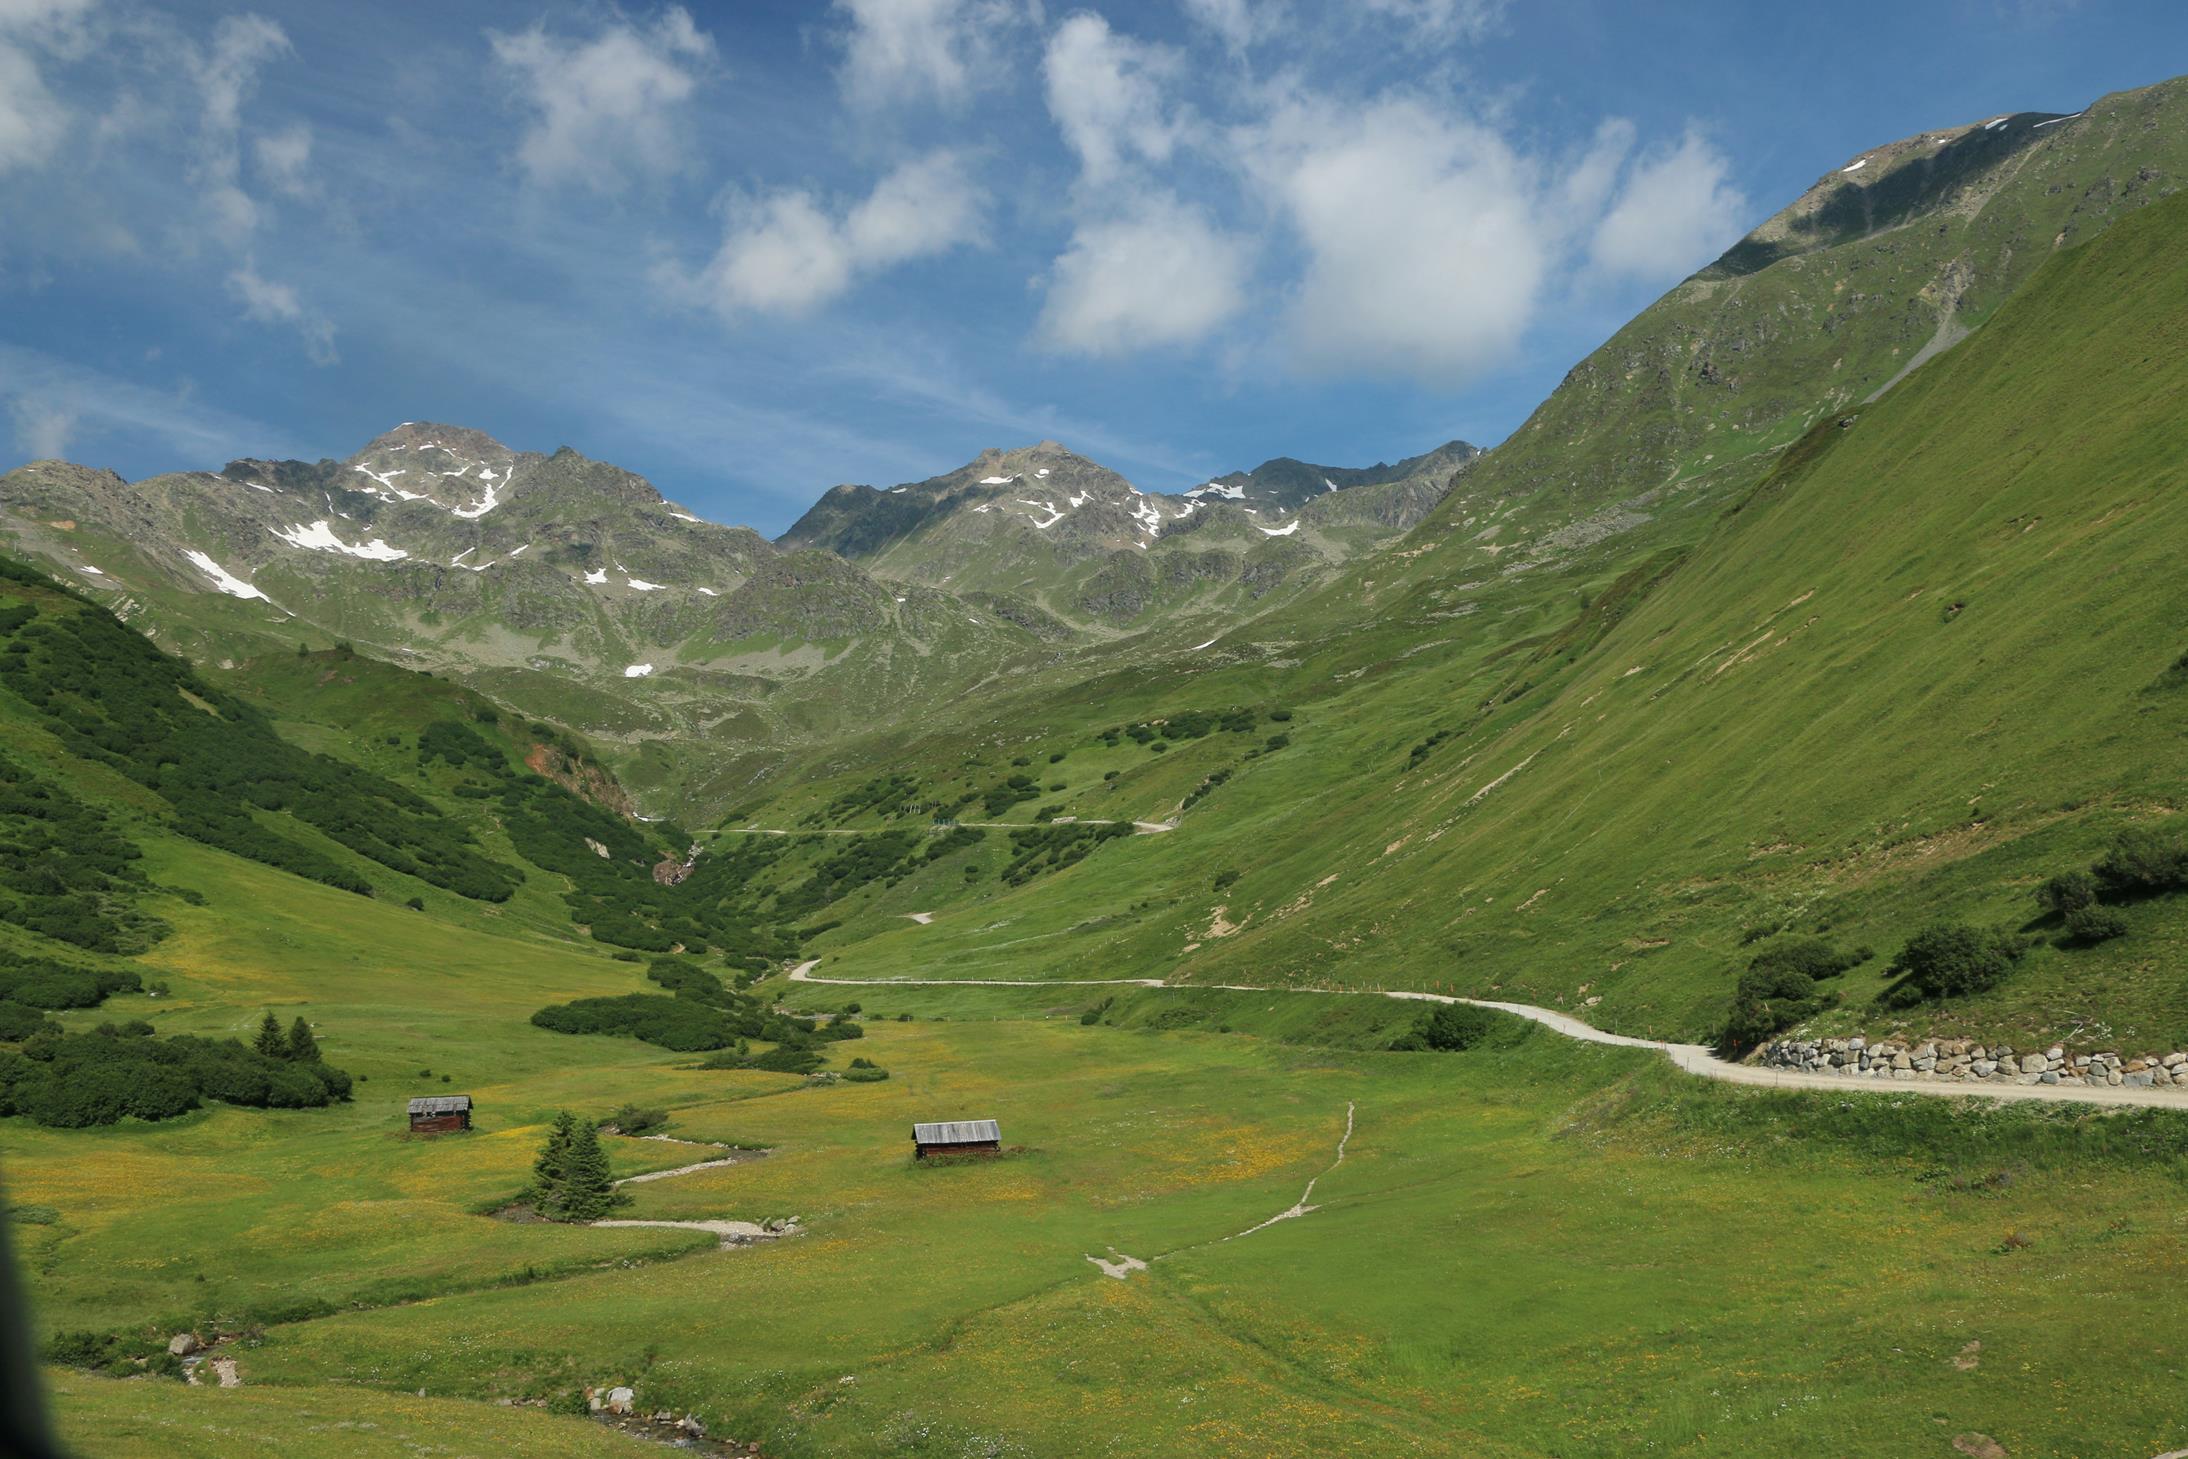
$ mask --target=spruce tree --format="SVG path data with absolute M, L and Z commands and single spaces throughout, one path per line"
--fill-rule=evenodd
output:
M 534 1181 L 531 1192 L 532 1204 L 539 1214 L 553 1220 L 565 1219 L 563 1212 L 571 1153 L 576 1131 L 576 1122 L 567 1111 L 561 1111 L 553 1122 L 541 1153 L 535 1163 Z
M 609 1164 L 594 1127 L 588 1123 L 576 1128 L 564 1178 L 563 1219 L 581 1222 L 597 1220 L 629 1199 L 616 1190 Z
M 289 1045 L 275 1016 L 268 1010 L 264 1015 L 254 1045 L 257 1052 L 268 1057 L 286 1059 L 289 1055 Z
M 317 1063 L 322 1057 L 309 1025 L 303 1017 L 299 1016 L 290 1027 L 286 1041 L 286 1057 L 294 1061 L 304 1063 Z

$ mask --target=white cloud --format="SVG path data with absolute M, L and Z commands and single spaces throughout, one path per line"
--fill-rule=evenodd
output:
M 254 157 L 259 171 L 277 190 L 292 196 L 302 196 L 309 191 L 308 169 L 313 145 L 313 135 L 308 125 L 297 123 L 277 133 L 257 138 L 254 143 Z
M 1393 19 L 1407 26 L 1423 39 L 1444 43 L 1480 40 L 1502 21 L 1509 0 L 1358 0 L 1365 10 Z
M 243 244 L 258 226 L 258 205 L 240 185 L 240 138 L 242 105 L 255 88 L 259 69 L 267 62 L 291 51 L 286 34 L 276 23 L 256 15 L 224 16 L 215 30 L 211 50 L 192 59 L 191 72 L 198 90 L 201 111 L 199 152 L 196 175 L 202 189 L 201 197 L 216 235 L 232 246 Z
M 534 182 L 548 184 L 573 182 L 602 191 L 617 190 L 630 170 L 658 173 L 672 170 L 683 160 L 675 113 L 696 89 L 700 68 L 715 53 L 712 39 L 697 29 L 686 9 L 671 6 L 646 27 L 618 20 L 589 40 L 577 42 L 550 36 L 541 23 L 517 34 L 488 33 L 495 59 L 516 82 L 525 104 L 535 115 L 519 147 L 518 160 Z
M 1515 345 L 1531 318 L 1560 243 L 1540 201 L 1538 171 L 1491 129 L 1409 99 L 1386 98 L 1356 112 L 1308 103 L 1289 103 L 1246 142 L 1249 166 L 1299 235 L 1308 256 L 1285 322 L 1284 348 L 1309 369 L 1413 374 L 1444 380 L 1477 373 Z
M 960 155 L 943 150 L 901 166 L 882 179 L 867 197 L 836 215 L 812 192 L 800 189 L 776 193 L 738 210 L 718 252 L 697 282 L 687 285 L 727 319 L 753 314 L 804 315 L 846 293 L 860 277 L 903 262 L 933 256 L 980 237 L 986 198 Z
M 0 40 L 0 175 L 17 168 L 37 166 L 51 157 L 68 128 L 68 114 L 46 87 L 35 59 L 25 50 Z
M 1054 264 L 1039 328 L 1045 342 L 1064 352 L 1101 356 L 1197 341 L 1236 314 L 1243 305 L 1249 265 L 1247 249 L 1239 240 L 1217 228 L 1204 211 L 1164 193 L 1141 198 L 1127 215 L 1079 224 L 1067 250 Z
M 20 396 L 10 401 L 9 408 L 17 443 L 31 460 L 63 458 L 74 435 L 78 420 L 77 412 L 63 404 L 48 399 Z
M 1048 107 L 1067 144 L 1079 158 L 1083 183 L 1096 188 L 1110 182 L 1130 161 L 1159 164 L 1169 160 L 1189 124 L 1184 115 L 1172 112 L 1165 104 L 1164 87 L 1182 72 L 1182 57 L 1172 49 L 1114 33 L 1101 16 L 1082 12 L 1067 19 L 1050 38 L 1043 65 Z
M 1004 36 L 1017 22 L 1016 11 L 1004 0 L 834 0 L 834 9 L 848 19 L 839 85 L 852 103 L 867 106 L 930 97 L 946 104 L 960 103 L 992 79 Z
M 247 262 L 230 273 L 227 280 L 229 291 L 242 307 L 243 317 L 255 322 L 291 324 L 296 327 L 314 364 L 331 365 L 339 360 L 334 347 L 334 329 L 331 322 L 307 309 L 294 286 L 262 277 L 252 263 Z
M 1744 194 L 1729 183 L 1729 162 L 1691 128 L 1677 145 L 1645 154 L 1635 163 L 1617 197 L 1595 231 L 1589 250 L 1592 264 L 1608 276 L 1672 280 L 1703 266 L 1743 235 L 1749 206 Z
M 81 48 L 76 32 L 95 0 L 0 0 L 0 174 L 40 165 L 52 158 L 71 121 L 71 112 L 47 87 L 33 48 L 73 51 Z
M 1175 49 L 1117 33 L 1098 15 L 1082 12 L 1066 19 L 1051 36 L 1042 62 L 1047 106 L 1066 144 L 1080 161 L 1072 205 L 1075 221 L 1070 243 L 1049 269 L 1037 334 L 1048 347 L 1068 353 L 1106 357 L 1200 341 L 1241 310 L 1251 269 L 1251 251 L 1244 241 L 1222 228 L 1205 205 L 1187 202 L 1154 178 L 1157 170 L 1176 161 L 1187 142 L 1208 140 L 1192 112 L 1168 94 L 1185 75 L 1184 57 Z
M 1183 8 L 1188 18 L 1210 30 L 1234 52 L 1243 51 L 1268 31 L 1271 6 L 1264 0 L 1183 0 Z

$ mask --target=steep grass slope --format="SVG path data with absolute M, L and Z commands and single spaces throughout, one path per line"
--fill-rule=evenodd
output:
M 1923 922 L 1942 916 L 2014 928 L 2035 918 L 2034 884 L 2091 860 L 2118 826 L 2162 821 L 2181 804 L 2183 753 L 2183 484 L 2188 202 L 2148 207 L 2082 247 L 2055 254 L 1985 329 L 1869 406 L 1822 421 L 1752 495 L 1687 541 L 1635 560 L 1602 543 L 1561 575 L 1476 587 L 1500 612 L 1456 616 L 1426 639 L 1416 623 L 1291 645 L 1292 666 L 1250 643 L 1224 668 L 1187 657 L 991 715 L 984 751 L 1092 748 L 1103 722 L 1286 697 L 1298 708 L 1286 749 L 1251 759 L 1221 736 L 1194 740 L 1124 776 L 1181 799 L 1215 770 L 1230 771 L 1159 844 L 1115 846 L 1054 881 L 842 948 L 882 971 L 944 961 L 969 975 L 1157 974 L 1209 981 L 1298 980 L 1426 986 L 1570 1003 L 1624 1032 L 1711 1033 L 1754 935 L 1799 930 L 1890 953 Z M 2131 935 L 2096 949 L 2040 949 L 1986 996 L 1904 1015 L 1929 1026 L 2173 1047 L 2188 1040 L 2188 990 L 2171 965 L 2188 913 L 2164 897 L 2128 909 Z M 1883 956 L 1847 976 L 1838 1021 L 1875 1023 Z M 942 742 L 906 751 L 944 773 Z M 1115 790 L 1091 790 L 1064 809 L 1090 811 Z

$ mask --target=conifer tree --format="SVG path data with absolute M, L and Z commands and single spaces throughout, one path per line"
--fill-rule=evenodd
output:
M 532 1203 L 539 1214 L 553 1220 L 565 1219 L 563 1209 L 571 1153 L 576 1131 L 576 1121 L 567 1111 L 561 1111 L 550 1128 L 545 1144 L 535 1163 L 534 1181 L 531 1193 Z
M 320 1061 L 321 1053 L 308 1023 L 303 1017 L 299 1016 L 290 1027 L 286 1040 L 286 1057 L 299 1063 L 315 1063 Z
M 589 1123 L 578 1126 L 570 1150 L 564 1180 L 563 1219 L 573 1221 L 595 1221 L 629 1199 L 616 1191 L 608 1160 L 593 1126 Z
M 289 1055 L 289 1046 L 275 1017 L 269 1009 L 264 1015 L 254 1045 L 257 1052 L 268 1057 L 286 1059 Z

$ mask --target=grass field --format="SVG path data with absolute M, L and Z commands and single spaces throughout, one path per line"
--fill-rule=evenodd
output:
M 1758 1094 L 1686 1083 L 1645 1055 L 1520 1032 L 1494 1053 L 1376 1053 L 1411 1014 L 1378 1001 L 1124 989 L 1094 1027 L 1077 1018 L 1105 990 L 795 989 L 816 1010 L 862 995 L 870 1034 L 848 1047 L 892 1071 L 883 1084 L 808 1086 L 793 1077 L 696 1071 L 662 1050 L 532 1029 L 524 1015 L 547 999 L 630 986 L 639 970 L 576 950 L 449 925 L 331 891 L 288 889 L 260 932 L 222 932 L 184 920 L 158 953 L 176 989 L 157 1017 L 176 1028 L 240 1028 L 265 1005 L 314 1017 L 330 1058 L 368 1077 L 352 1106 L 287 1114 L 219 1108 L 170 1124 L 76 1133 L 0 1123 L 11 1201 L 49 1214 L 16 1232 L 41 1328 L 221 1329 L 246 1381 L 236 1393 L 55 1372 L 59 1419 L 87 1455 L 502 1453 L 590 1455 L 627 1442 L 582 1420 L 496 1406 L 611 1382 L 775 1454 L 1721 1454 L 1929 1452 L 1958 1433 L 1988 1433 L 2011 1453 L 2152 1454 L 2185 1441 L 2171 1397 L 2188 1356 L 2169 1277 L 2188 1265 L 2188 1121 L 1932 1109 L 1915 1100 Z M 799 1217 L 802 1235 L 738 1251 L 691 1231 L 510 1225 L 477 1213 L 520 1187 L 544 1117 L 560 1105 L 599 1115 L 625 1099 L 672 1106 L 676 1136 L 771 1149 L 763 1160 L 635 1187 L 630 1216 L 659 1219 Z M 995 1162 L 918 1167 L 907 1156 L 913 1118 L 997 1116 L 1014 1152 Z M 480 1133 L 432 1142 L 402 1137 L 401 1098 L 450 1087 L 479 1096 Z M 613 1139 L 619 1174 L 683 1163 L 685 1147 Z M 1086 1260 L 1118 1253 L 1150 1262 L 1119 1282 Z M 1313 1178 L 1314 1210 L 1241 1236 L 1293 1204 Z M 273 872 L 191 851 L 246 882 Z

